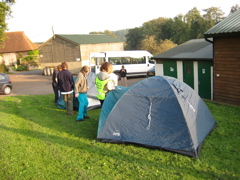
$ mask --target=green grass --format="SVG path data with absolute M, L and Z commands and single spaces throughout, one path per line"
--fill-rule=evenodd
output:
M 65 110 L 57 109 L 53 101 L 53 95 L 36 95 L 32 96 L 0 96 L 0 180 L 44 180 L 89 179 L 93 180 L 112 179 L 116 180 L 121 179 L 149 179 L 153 180 L 158 179 L 211 179 L 240 179 L 240 156 L 239 152 L 240 148 L 240 107 L 221 105 L 210 102 L 205 102 L 216 119 L 217 126 L 204 141 L 201 151 L 199 159 L 193 158 L 175 153 L 153 149 L 131 144 L 119 144 L 101 143 L 97 141 L 96 136 L 98 124 L 98 119 L 101 109 L 91 110 L 88 114 L 91 118 L 83 122 L 74 122 L 77 115 L 67 116 Z

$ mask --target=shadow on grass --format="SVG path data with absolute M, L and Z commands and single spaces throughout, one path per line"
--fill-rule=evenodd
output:
M 98 118 L 100 113 L 100 109 L 88 111 L 88 115 L 90 118 L 82 122 L 78 122 L 75 120 L 78 112 L 76 110 L 74 115 L 70 116 L 66 114 L 66 110 L 58 109 L 53 101 L 54 95 L 29 95 L 25 96 L 6 97 L 2 100 L 0 98 L 0 111 L 13 115 L 20 118 L 24 120 L 27 125 L 27 121 L 29 121 L 43 127 L 49 128 L 60 132 L 64 132 L 77 137 L 85 138 L 91 140 L 96 139 L 96 135 L 98 126 Z M 12 119 L 7 118 L 10 120 Z
M 120 156 L 124 161 L 131 162 L 136 162 L 140 160 L 141 159 L 131 156 L 119 151 L 113 151 L 107 147 L 106 148 L 102 148 L 90 143 L 85 143 L 80 140 L 82 139 L 79 139 L 75 140 L 70 138 L 57 136 L 56 135 L 52 135 L 45 133 L 37 131 L 22 129 L 15 128 L 11 127 L 8 127 L 0 125 L 0 129 L 13 133 L 18 134 L 20 134 L 24 136 L 34 138 L 32 139 L 37 139 L 48 143 L 45 144 L 58 144 L 66 146 L 77 149 L 81 149 L 81 152 L 86 151 L 92 154 L 96 154 L 102 156 L 107 156 L 111 158 L 114 158 L 119 159 Z M 153 162 L 142 158 L 141 160 L 145 163 Z

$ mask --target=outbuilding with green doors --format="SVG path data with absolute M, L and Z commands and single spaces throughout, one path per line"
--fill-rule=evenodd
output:
M 151 57 L 156 61 L 155 68 L 155 75 L 161 75 L 174 77 L 184 82 L 194 89 L 198 93 L 201 98 L 208 99 L 213 99 L 213 52 L 212 43 L 207 41 L 204 39 L 193 39 L 162 53 Z

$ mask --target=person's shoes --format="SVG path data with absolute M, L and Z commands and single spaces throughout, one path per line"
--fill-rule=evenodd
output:
M 84 116 L 84 119 L 89 119 L 89 116 Z
M 70 113 L 66 113 L 69 115 L 74 115 L 74 113 L 72 112 Z

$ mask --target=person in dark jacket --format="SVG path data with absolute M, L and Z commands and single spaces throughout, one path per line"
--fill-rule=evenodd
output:
M 62 66 L 62 71 L 58 73 L 58 77 L 57 75 L 58 80 L 58 84 L 59 88 L 64 100 L 68 116 L 69 115 L 73 115 L 73 98 L 74 82 L 72 73 L 68 70 L 68 66 L 66 62 L 64 62 L 60 65 Z
M 52 85 L 55 96 L 55 99 L 54 101 L 56 104 L 60 95 L 59 92 L 58 82 L 57 77 L 58 74 L 62 69 L 61 65 L 58 65 L 54 70 L 52 77 Z
M 123 64 L 122 67 L 120 71 L 121 82 L 123 87 L 127 87 L 127 79 L 126 74 L 127 76 L 127 71 L 124 66 Z

